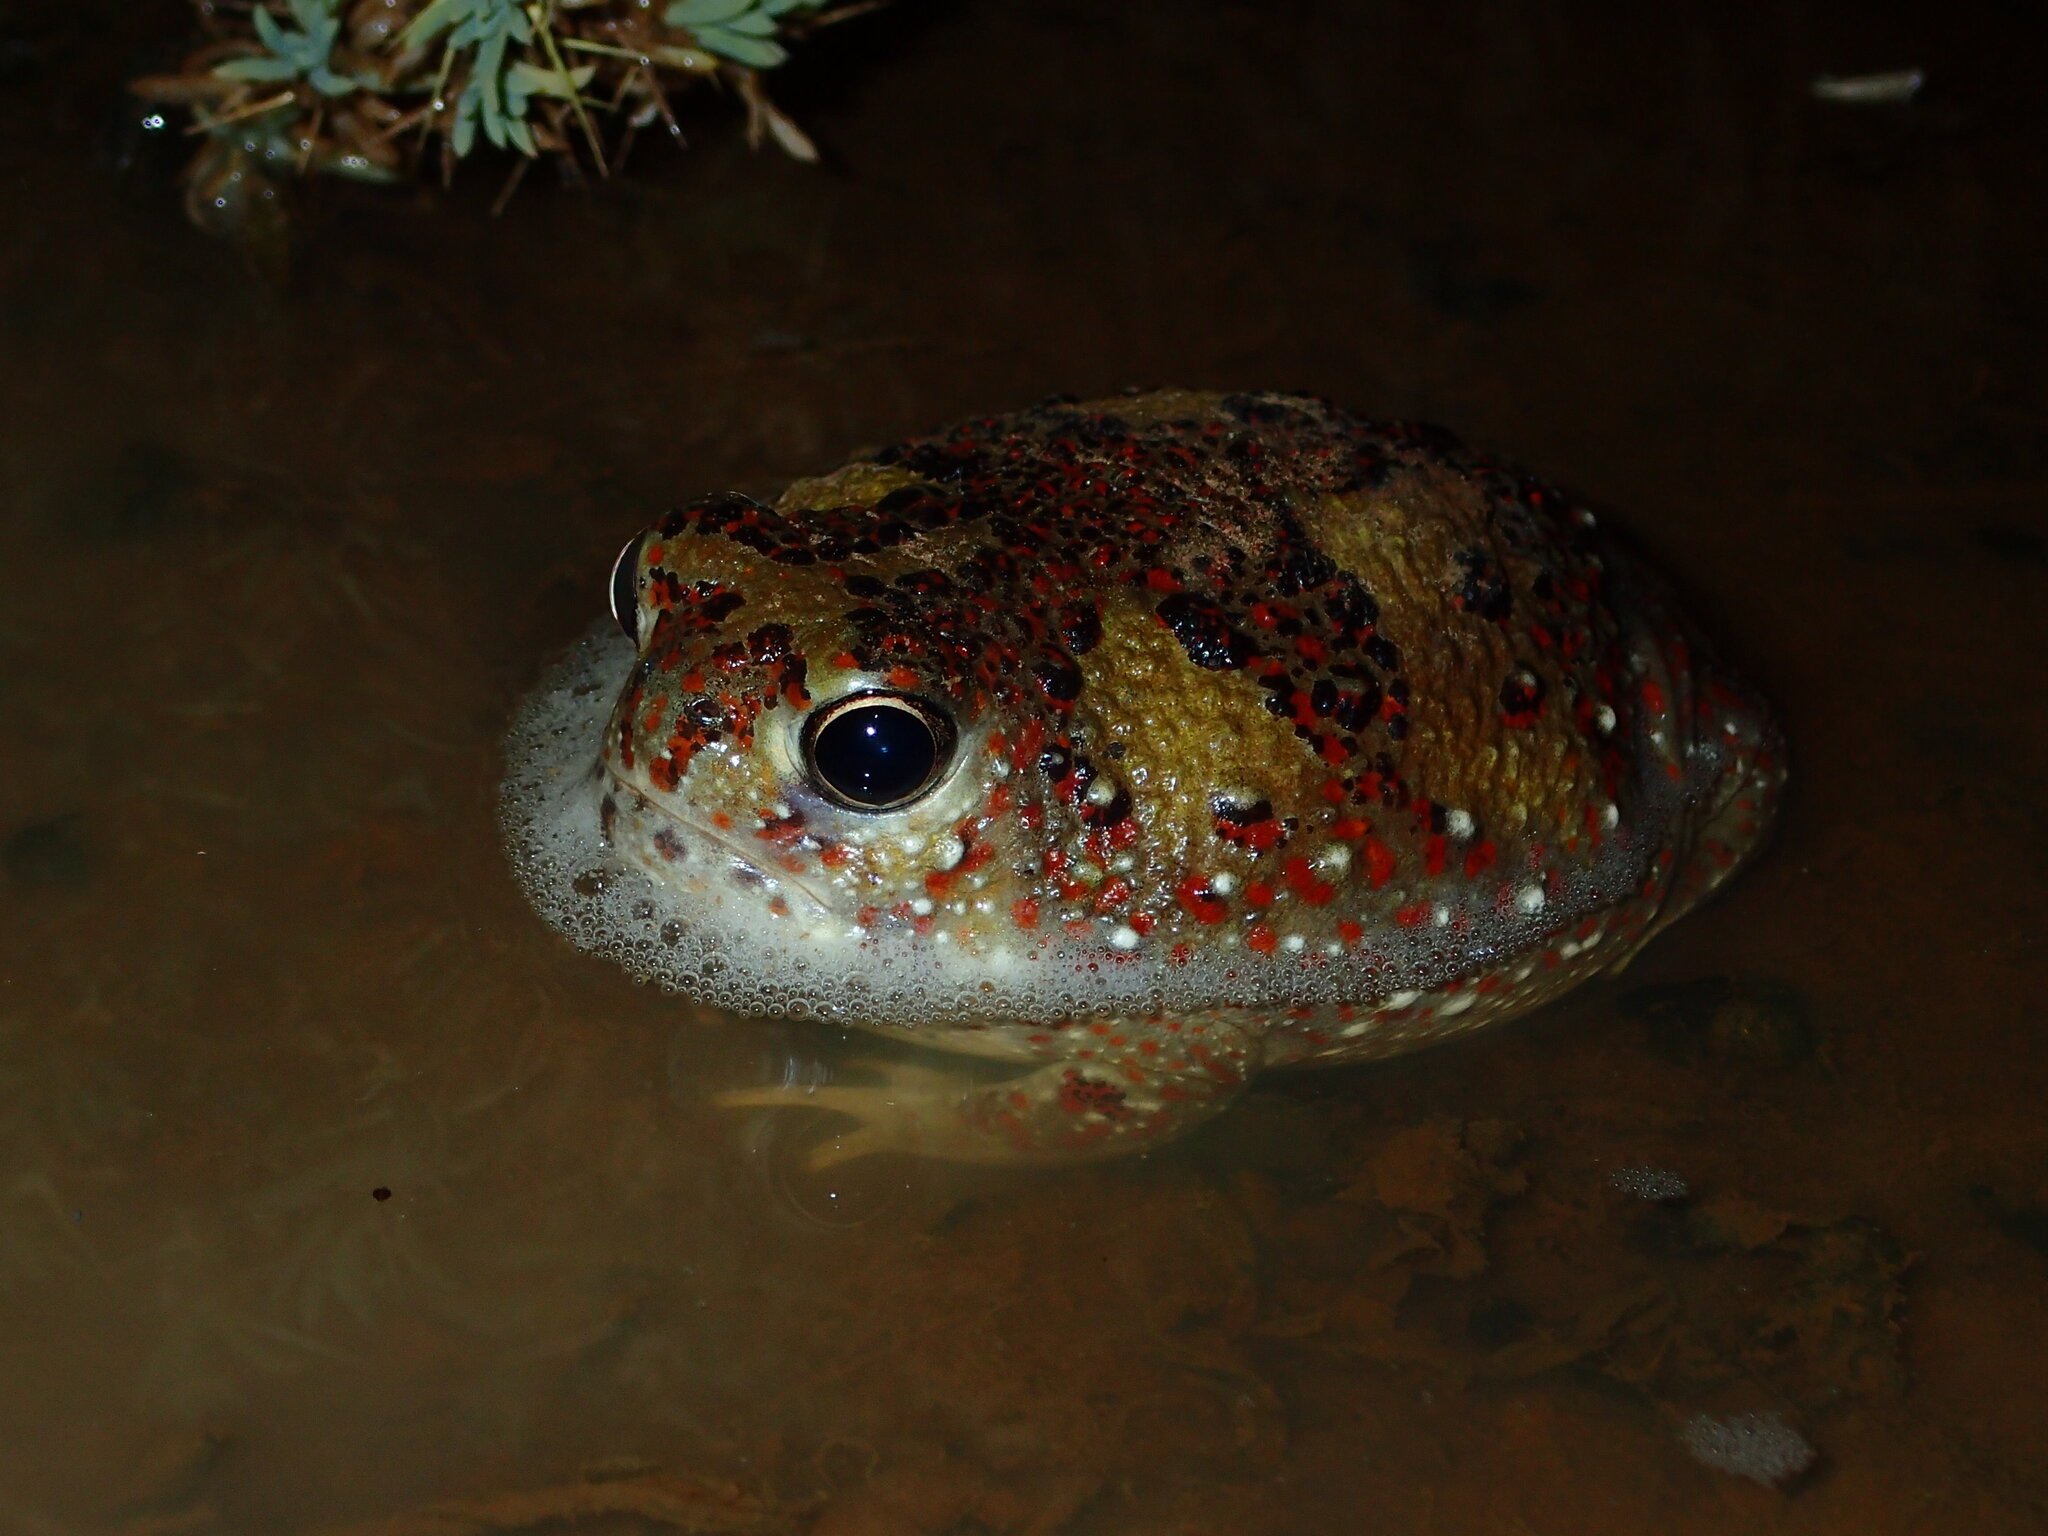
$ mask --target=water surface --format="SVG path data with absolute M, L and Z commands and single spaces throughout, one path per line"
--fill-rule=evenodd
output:
M 2048 1525 L 2039 1382 L 2048 1378 L 2048 1056 L 2039 1003 L 2048 760 L 2041 101 L 2029 58 L 1989 8 L 1253 5 L 903 5 L 902 15 L 842 29 L 788 74 L 781 98 L 829 150 L 824 170 L 749 152 L 714 104 L 691 123 L 692 148 L 592 197 L 531 180 L 497 220 L 487 171 L 449 197 L 331 193 L 308 210 L 282 287 L 184 226 L 160 167 L 116 132 L 121 77 L 181 20 L 177 8 L 88 5 L 7 20 L 0 187 L 0 1530 L 91 1533 L 540 1530 L 585 1515 L 601 1529 L 861 1533 L 2032 1531 Z M 596 611 L 620 540 L 674 500 L 716 487 L 759 491 L 964 413 L 1154 382 L 1311 388 L 1369 412 L 1438 418 L 1584 489 L 1648 545 L 1785 714 L 1797 788 L 1778 846 L 1724 899 L 1659 940 L 1627 974 L 1491 1035 L 1374 1068 L 1267 1082 L 1221 1121 L 1152 1159 L 1045 1176 L 876 1165 L 817 1180 L 796 1167 L 818 1124 L 715 1110 L 718 1087 L 844 1068 L 863 1049 L 812 1027 L 707 1018 L 572 950 L 528 911 L 497 850 L 498 741 L 521 693 Z M 1751 1414 L 1794 1432 L 1820 1460 L 1781 1488 L 1701 1464 L 1686 1426 Z M 1929 72 L 1921 102 L 1879 111 L 1815 103 L 1813 75 L 1907 64 Z

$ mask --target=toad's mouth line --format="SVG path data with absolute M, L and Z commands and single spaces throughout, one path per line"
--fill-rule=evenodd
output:
M 833 906 L 800 879 L 783 870 L 768 867 L 761 851 L 747 848 L 718 831 L 677 815 L 650 799 L 643 788 L 625 779 L 607 764 L 605 774 L 616 788 L 629 793 L 652 814 L 679 831 L 691 842 L 707 845 L 728 856 L 736 865 L 771 889 L 786 888 L 803 897 L 819 914 L 829 917 L 833 912 Z

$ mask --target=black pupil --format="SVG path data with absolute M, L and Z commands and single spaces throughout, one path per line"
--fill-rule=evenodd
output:
M 928 783 L 937 764 L 938 744 L 931 728 L 918 714 L 900 706 L 878 704 L 849 707 L 829 719 L 817 733 L 812 744 L 813 768 L 826 785 L 844 799 L 856 805 L 886 807 L 914 795 Z

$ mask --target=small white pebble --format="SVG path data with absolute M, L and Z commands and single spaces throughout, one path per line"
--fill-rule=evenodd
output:
M 1705 1466 L 1773 1487 L 1807 1470 L 1817 1459 L 1817 1451 L 1778 1412 L 1744 1412 L 1719 1418 L 1700 1412 L 1687 1421 L 1680 1432 L 1681 1442 L 1692 1457 Z
M 1117 949 L 1127 951 L 1136 949 L 1140 945 L 1141 937 L 1136 930 L 1127 925 L 1120 925 L 1111 932 L 1109 939 L 1110 944 Z
M 1532 915 L 1542 910 L 1546 902 L 1544 891 L 1539 885 L 1530 885 L 1524 887 L 1515 894 L 1514 903 L 1518 911 L 1526 915 Z
M 909 904 L 913 915 L 920 916 L 929 916 L 934 910 L 934 902 L 928 897 L 916 897 Z
M 1283 947 L 1291 953 L 1300 953 L 1306 948 L 1306 939 L 1300 934 L 1288 934 L 1282 941 Z
M 1605 735 L 1613 731 L 1617 723 L 1617 715 L 1612 707 L 1602 703 L 1596 709 L 1594 718 L 1596 727 L 1600 734 Z
M 933 868 L 941 871 L 953 869 L 965 855 L 965 845 L 957 835 L 949 833 L 934 842 L 931 846 L 931 863 Z
M 1208 883 L 1212 893 L 1221 896 L 1227 896 L 1235 890 L 1238 882 L 1235 876 L 1226 870 L 1211 877 Z
M 1470 837 L 1475 829 L 1475 821 L 1470 812 L 1460 807 L 1447 812 L 1445 821 L 1446 831 L 1449 836 L 1462 840 Z

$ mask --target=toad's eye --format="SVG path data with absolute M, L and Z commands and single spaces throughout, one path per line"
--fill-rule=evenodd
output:
M 611 612 L 628 639 L 638 643 L 639 601 L 638 597 L 639 559 L 643 537 L 637 535 L 624 546 L 614 565 L 609 582 Z
M 956 734 L 949 718 L 932 703 L 914 696 L 880 692 L 855 694 L 818 708 L 807 723 L 802 738 L 805 765 L 814 784 L 836 803 L 858 811 L 883 811 L 903 807 L 921 797 L 942 778 L 952 755 Z

